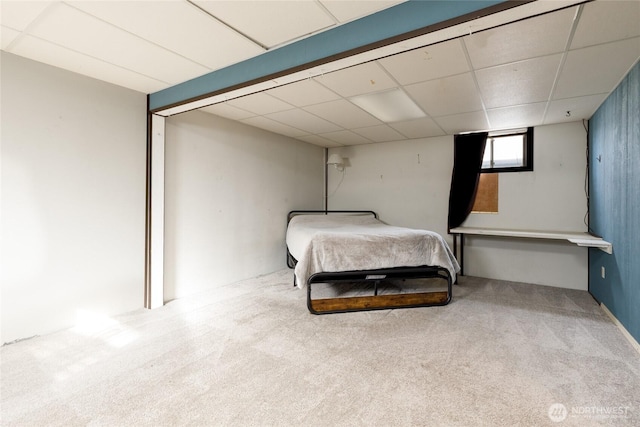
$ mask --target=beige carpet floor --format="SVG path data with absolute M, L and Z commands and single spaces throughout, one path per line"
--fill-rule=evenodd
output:
M 287 426 L 294 425 L 323 426 L 539 426 L 640 425 L 640 357 L 587 292 L 466 277 L 454 289 L 454 297 L 449 306 L 314 316 L 307 312 L 304 292 L 292 287 L 292 271 L 284 270 L 172 302 L 157 310 L 141 310 L 112 319 L 87 316 L 86 322 L 72 329 L 3 346 L 1 352 L 1 426 L 183 426 Z

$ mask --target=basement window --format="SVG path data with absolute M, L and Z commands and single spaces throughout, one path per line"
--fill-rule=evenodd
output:
M 512 172 L 533 171 L 533 127 L 528 128 L 496 132 L 490 132 L 487 138 L 482 165 L 482 173 Z

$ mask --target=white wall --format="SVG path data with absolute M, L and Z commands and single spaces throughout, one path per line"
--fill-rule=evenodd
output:
M 79 318 L 107 316 L 134 310 L 143 306 L 146 130 L 146 95 L 2 52 L 1 63 L 2 237 L 2 269 L 1 273 L 2 309 L 1 342 L 8 342 L 73 326 Z
M 204 291 L 243 279 L 285 268 L 285 239 L 287 211 L 298 209 L 323 209 L 323 149 L 318 147 L 202 112 L 191 112 L 169 118 L 166 123 L 165 210 L 165 271 L 164 298 L 169 300 Z
M 329 209 L 373 209 L 380 213 L 381 219 L 391 224 L 430 229 L 444 235 L 451 245 L 452 237 L 446 235 L 449 191 L 453 164 L 453 136 L 448 136 L 397 143 L 374 144 L 331 149 L 330 153 L 336 152 L 348 158 L 350 163 L 340 184 L 341 174 L 333 169 L 329 170 L 329 193 L 336 191 L 329 199 Z M 585 231 L 584 217 L 587 204 L 584 188 L 586 165 L 586 132 L 581 121 L 534 128 L 534 171 L 523 173 L 504 173 L 499 175 L 499 214 L 472 214 L 463 225 L 502 228 L 526 228 L 544 230 Z M 587 250 L 566 243 L 513 239 L 467 237 L 465 248 L 465 274 L 475 276 L 587 290 Z

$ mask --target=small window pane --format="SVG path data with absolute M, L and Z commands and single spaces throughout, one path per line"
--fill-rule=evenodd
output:
M 497 168 L 508 167 L 520 167 L 524 165 L 524 154 L 523 135 L 516 135 L 514 136 L 510 136 L 497 138 L 493 138 L 493 157 L 494 163 L 493 167 Z

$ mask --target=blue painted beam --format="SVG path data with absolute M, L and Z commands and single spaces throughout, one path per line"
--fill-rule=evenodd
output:
M 173 86 L 151 94 L 149 98 L 149 111 L 157 111 L 206 97 L 227 89 L 268 79 L 268 77 L 285 73 L 290 70 L 325 61 L 359 50 L 363 50 L 380 42 L 401 37 L 441 23 L 469 15 L 476 17 L 490 12 L 495 8 L 503 9 L 519 5 L 524 2 L 497 0 L 472 0 L 438 1 L 410 0 L 387 9 L 270 51 L 244 61 Z

